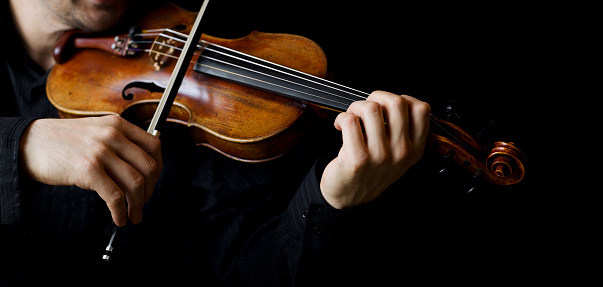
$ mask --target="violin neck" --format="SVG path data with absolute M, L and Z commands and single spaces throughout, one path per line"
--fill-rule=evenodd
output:
M 296 99 L 338 111 L 346 111 L 352 102 L 365 99 L 369 94 L 311 75 L 249 55 L 219 45 L 211 44 L 205 46 L 194 67 L 194 71 L 207 74 L 290 98 Z
M 346 111 L 354 101 L 365 100 L 369 94 L 355 89 L 280 65 L 215 44 L 207 44 L 202 47 L 202 52 L 194 66 L 194 71 L 214 76 L 244 85 L 256 88 L 287 97 L 307 102 L 340 112 Z M 430 130 L 436 129 L 440 134 L 449 134 L 446 128 L 441 126 L 432 114 L 430 118 L 431 125 Z

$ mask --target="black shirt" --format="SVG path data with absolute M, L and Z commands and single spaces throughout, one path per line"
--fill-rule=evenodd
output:
M 14 224 L 19 222 L 21 217 L 20 210 L 19 184 L 18 159 L 18 151 L 21 135 L 26 127 L 37 117 L 57 117 L 57 114 L 44 96 L 46 73 L 26 55 L 19 41 L 20 37 L 15 32 L 11 19 L 7 3 L 3 3 L 2 12 L 2 36 L 6 39 L 12 39 L 0 49 L 0 56 L 2 60 L 0 64 L 0 84 L 4 87 L 2 101 L 0 108 L 0 151 L 2 155 L 0 162 L 0 224 Z

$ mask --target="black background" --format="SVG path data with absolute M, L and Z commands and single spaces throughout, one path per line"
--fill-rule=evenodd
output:
M 452 99 L 460 99 L 468 110 L 492 120 L 496 126 L 494 133 L 497 140 L 514 142 L 528 158 L 526 178 L 514 186 L 483 185 L 477 194 L 460 195 L 470 202 L 469 217 L 479 218 L 464 228 L 490 226 L 488 236 L 480 237 L 480 231 L 473 231 L 477 241 L 488 237 L 487 243 L 477 243 L 471 253 L 485 252 L 492 255 L 485 264 L 509 259 L 524 272 L 556 277 L 570 269 L 577 248 L 574 221 L 577 202 L 570 200 L 573 189 L 562 183 L 572 168 L 560 164 L 564 156 L 550 152 L 552 146 L 558 148 L 557 138 L 572 129 L 558 123 L 564 120 L 562 111 L 572 109 L 568 104 L 569 90 L 577 87 L 569 83 L 567 49 L 575 39 L 566 25 L 570 21 L 564 8 L 501 2 L 470 4 L 452 2 L 440 3 L 426 2 L 421 4 L 393 1 L 236 1 L 214 0 L 210 3 L 203 22 L 203 31 L 213 36 L 225 38 L 243 37 L 252 31 L 298 34 L 315 40 L 325 51 L 334 81 L 367 92 L 378 89 L 413 96 L 431 104 L 433 114 L 441 116 L 446 105 Z M 198 10 L 200 4 L 187 1 L 175 1 L 189 10 Z M 496 268 L 509 268 L 518 271 L 511 266 L 496 263 Z M 537 272 L 530 268 L 545 268 Z

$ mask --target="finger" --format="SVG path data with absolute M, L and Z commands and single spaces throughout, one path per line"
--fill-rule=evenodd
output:
M 116 225 L 121 227 L 126 225 L 127 221 L 127 212 L 125 202 L 125 197 L 122 191 L 116 183 L 104 172 L 99 172 L 94 175 L 94 181 L 91 182 L 89 189 L 96 191 L 106 204 L 111 214 L 113 221 Z
M 129 141 L 124 136 L 121 140 L 116 140 L 111 142 L 112 148 L 116 153 L 118 157 L 126 163 L 134 168 L 138 173 L 144 177 L 143 203 L 150 198 L 152 194 L 159 175 L 159 172 L 161 168 L 159 163 L 149 154 L 135 144 Z
M 128 216 L 133 223 L 139 223 L 142 219 L 142 209 L 144 204 L 145 186 L 145 177 L 140 173 L 136 169 L 113 153 L 105 155 L 103 164 L 107 174 L 122 190 L 128 204 Z
M 144 201 L 148 200 L 152 194 L 156 183 L 161 171 L 162 165 L 161 144 L 158 138 L 152 135 L 135 125 L 118 116 L 108 116 L 108 120 L 113 122 L 111 124 L 120 131 L 120 135 L 125 136 L 124 140 L 117 140 L 111 141 L 113 150 L 123 159 L 141 173 L 145 177 Z
M 141 163 L 134 166 L 142 172 L 146 179 L 145 183 L 146 185 L 144 197 L 145 201 L 149 199 L 153 193 L 154 187 L 160 174 L 162 167 L 162 162 L 161 143 L 159 139 L 136 126 L 124 120 L 123 125 L 124 131 L 124 135 L 137 146 L 143 149 L 150 157 L 150 158 L 141 154 L 137 163 Z
M 116 115 L 111 115 L 109 116 L 102 117 L 103 120 L 107 121 L 106 124 L 113 127 L 118 129 L 127 139 L 133 143 L 138 146 L 154 158 L 157 163 L 161 163 L 161 144 L 160 139 L 148 133 L 139 127 Z
M 371 101 L 359 101 L 352 103 L 348 109 L 348 112 L 353 114 L 360 118 L 366 137 L 366 143 L 370 151 L 380 153 L 385 150 L 385 146 L 384 142 L 385 136 L 385 127 L 382 107 L 379 103 Z
M 160 141 L 157 137 L 150 134 L 139 127 L 127 121 L 122 119 L 120 128 L 121 128 L 124 135 L 131 141 L 140 147 L 156 159 L 160 158 L 161 154 L 160 145 Z
M 419 146 L 424 146 L 429 132 L 430 117 L 431 109 L 430 105 L 413 97 L 406 95 L 401 95 L 408 101 L 408 106 L 410 118 L 410 134 L 409 132 L 410 139 L 415 145 Z
M 353 152 L 349 153 L 353 155 L 360 154 L 365 154 L 367 148 L 361 126 L 360 120 L 356 115 L 349 113 L 343 112 L 338 115 L 335 121 L 335 126 L 337 129 L 342 131 L 343 144 L 346 149 L 349 148 Z
M 386 131 L 390 137 L 392 145 L 398 145 L 401 140 L 407 140 L 409 135 L 407 131 L 409 128 L 409 113 L 407 100 L 402 96 L 382 91 L 375 91 L 366 99 L 369 100 L 378 102 L 383 108 L 384 119 L 387 124 L 386 127 Z
M 71 171 L 72 178 L 68 181 L 83 189 L 92 190 L 96 192 L 105 202 L 111 214 L 114 223 L 119 226 L 124 226 L 127 222 L 127 211 L 125 203 L 125 195 L 120 187 L 107 172 L 105 168 L 106 164 L 104 161 L 107 147 L 98 146 L 93 149 L 93 152 L 85 154 L 75 161 L 80 163 Z

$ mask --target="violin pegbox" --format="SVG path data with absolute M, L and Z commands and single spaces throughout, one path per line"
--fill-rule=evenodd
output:
M 118 36 L 120 35 L 114 37 L 114 43 L 110 45 L 112 49 L 121 56 L 135 56 L 136 52 L 141 51 L 139 48 L 139 42 L 141 31 L 140 26 L 133 26 L 129 29 L 129 33 L 123 37 Z
M 446 107 L 444 114 L 445 115 L 444 119 L 449 122 L 458 125 L 473 135 L 481 143 L 487 145 L 488 142 L 492 143 L 492 138 L 495 131 L 495 123 L 480 109 L 469 107 L 459 100 L 451 100 Z
M 453 162 L 473 175 L 471 187 L 468 192 L 474 191 L 478 185 L 480 181 L 486 181 L 494 184 L 503 185 L 509 185 L 514 184 L 522 180 L 525 174 L 525 169 L 526 157 L 514 144 L 500 141 L 492 143 L 485 143 L 483 136 L 476 127 L 472 128 L 478 134 L 473 134 L 453 123 L 431 116 L 430 137 L 428 138 L 427 151 L 428 151 L 444 156 L 445 166 L 438 172 L 441 174 L 446 174 L 449 166 Z M 460 117 L 449 117 L 447 119 L 464 122 Z M 449 106 L 446 113 L 450 113 L 452 109 Z
M 127 56 L 134 56 L 137 51 L 142 51 L 139 47 L 140 29 L 137 27 L 132 27 L 128 34 L 116 35 L 98 35 L 78 30 L 73 30 L 65 32 L 58 40 L 53 50 L 53 56 L 57 64 L 63 64 L 69 60 L 78 49 L 94 49 L 104 51 L 120 57 Z

